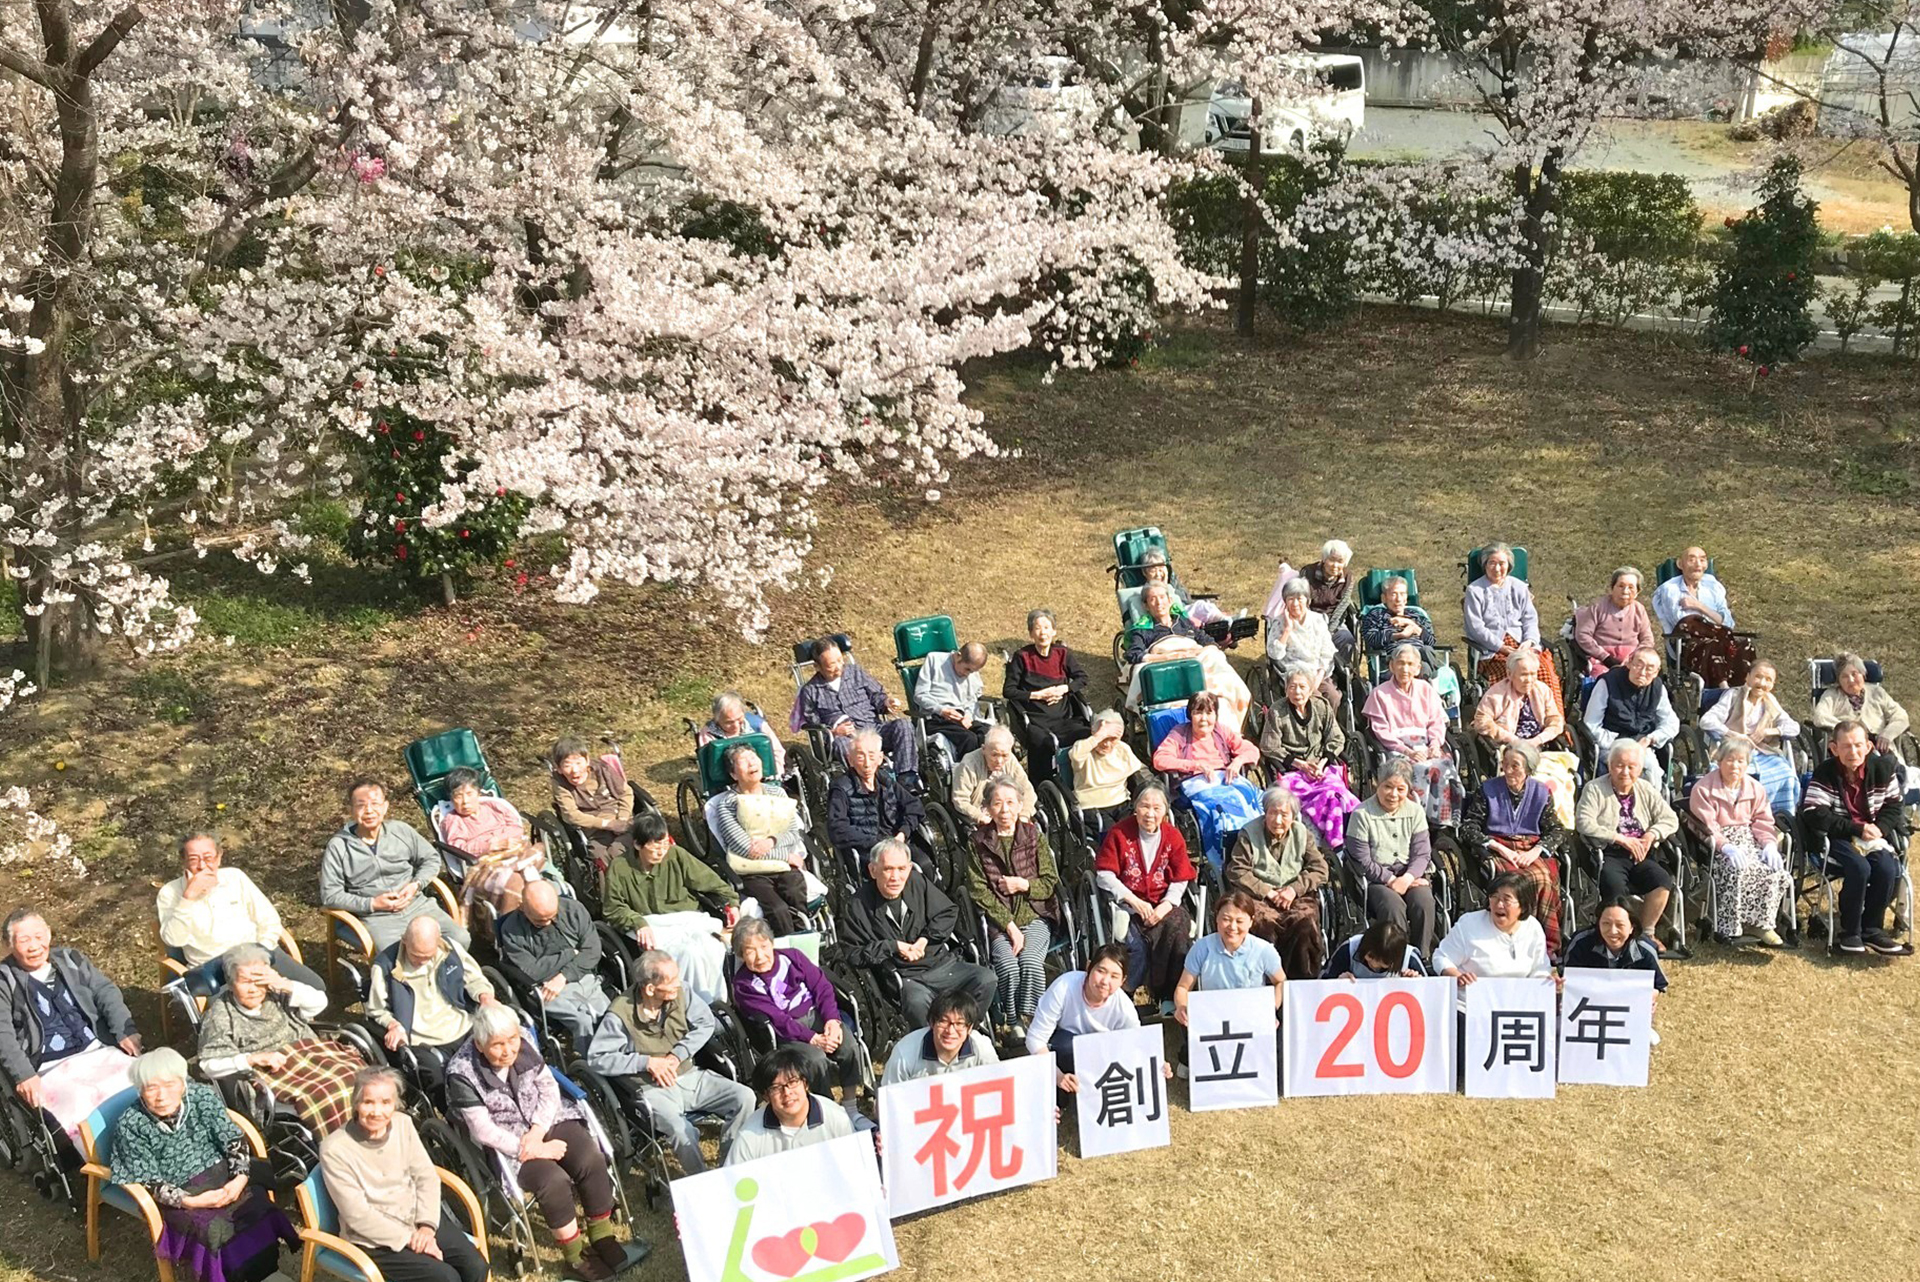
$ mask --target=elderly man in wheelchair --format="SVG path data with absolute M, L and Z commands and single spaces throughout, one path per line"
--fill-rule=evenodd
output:
M 1802 798 L 1801 821 L 1808 838 L 1809 857 L 1843 885 L 1838 896 L 1834 943 L 1843 953 L 1860 954 L 1870 950 L 1883 955 L 1911 955 L 1912 945 L 1896 940 L 1885 928 L 1887 911 L 1907 874 L 1904 862 L 1909 826 L 1902 804 L 1900 774 L 1890 754 L 1874 752 L 1867 727 L 1856 719 L 1842 720 L 1832 731 L 1831 753 L 1814 770 Z

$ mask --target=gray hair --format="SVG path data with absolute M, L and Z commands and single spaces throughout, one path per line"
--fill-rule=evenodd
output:
M 649 949 L 641 954 L 635 963 L 636 987 L 643 987 L 659 983 L 664 977 L 669 967 L 677 967 L 678 964 L 671 955 L 661 949 Z
M 1848 718 L 1837 723 L 1833 728 L 1829 737 L 1829 743 L 1837 743 L 1839 739 L 1853 731 L 1858 730 L 1868 737 L 1871 743 L 1871 735 L 1864 722 L 1856 718 Z
M 1638 583 L 1643 583 L 1643 577 L 1637 568 L 1629 565 L 1623 565 L 1613 571 L 1610 580 L 1610 587 L 1615 586 L 1624 578 L 1632 578 Z
M 1384 596 L 1386 590 L 1397 585 L 1410 591 L 1410 585 L 1404 576 L 1395 575 L 1387 578 L 1380 586 L 1380 593 Z
M 1057 619 L 1052 609 L 1045 607 L 1038 607 L 1029 611 L 1026 617 L 1026 628 L 1030 633 L 1039 620 L 1044 619 L 1057 627 Z
M 884 746 L 884 740 L 877 729 L 869 727 L 854 733 L 851 746 L 856 746 L 862 743 L 870 741 L 875 744 Z
M 1422 659 L 1421 647 L 1416 642 L 1404 641 L 1393 647 L 1389 655 L 1389 664 L 1396 662 L 1404 653 L 1412 653 L 1416 659 Z
M 1710 758 L 1711 762 L 1716 765 L 1735 753 L 1742 753 L 1751 758 L 1752 746 L 1744 736 L 1736 734 L 1728 734 L 1719 740 L 1711 751 Z
M 1281 785 L 1274 785 L 1267 788 L 1261 795 L 1260 799 L 1263 812 L 1270 811 L 1277 807 L 1286 811 L 1295 818 L 1299 818 L 1300 812 L 1298 800 L 1291 790 Z
M 1607 753 L 1607 762 L 1610 767 L 1624 755 L 1630 752 L 1644 758 L 1645 747 L 1637 739 L 1630 737 L 1620 737 L 1610 746 Z
M 143 1090 L 148 1085 L 157 1081 L 187 1081 L 188 1067 L 186 1060 L 178 1051 L 168 1047 L 161 1047 L 140 1055 L 134 1062 L 129 1071 L 130 1084 L 137 1090 Z
M 1482 558 L 1482 564 L 1496 556 L 1504 557 L 1510 567 L 1516 560 L 1514 550 L 1510 544 L 1496 541 L 1488 545 L 1484 551 Z
M 1351 562 L 1353 554 L 1350 546 L 1345 542 L 1337 538 L 1327 540 L 1322 546 L 1320 552 L 1321 559 L 1336 558 L 1347 562 Z
M 269 950 L 257 943 L 245 943 L 229 949 L 221 958 L 221 971 L 227 983 L 231 984 L 243 970 L 250 966 L 265 963 L 271 965 L 272 958 Z
M 1170 801 L 1168 793 L 1165 787 L 1158 783 L 1149 783 L 1142 786 L 1134 795 L 1133 802 L 1137 805 L 1139 801 L 1151 794 L 1159 796 L 1163 804 L 1170 806 Z
M 39 921 L 44 927 L 48 924 L 39 911 L 29 908 L 19 908 L 10 913 L 4 923 L 5 943 L 11 948 L 17 927 L 30 921 Z
M 1396 754 L 1385 758 L 1375 773 L 1374 780 L 1376 788 L 1395 778 L 1402 780 L 1411 789 L 1413 785 L 1414 773 L 1412 764 L 1406 757 Z
M 1288 580 L 1282 589 L 1283 600 L 1289 598 L 1310 596 L 1310 586 L 1303 577 L 1297 576 Z
M 911 852 L 906 842 L 898 837 L 887 837 L 875 843 L 869 853 L 869 868 L 877 868 L 886 855 L 896 853 L 906 856 L 911 867 L 912 861 Z
M 516 1011 L 502 1002 L 481 1004 L 473 1012 L 471 1018 L 471 1040 L 478 1048 L 510 1032 L 524 1033 L 524 1027 Z
M 1301 678 L 1309 682 L 1310 688 L 1316 684 L 1317 674 L 1310 668 L 1304 664 L 1296 662 L 1288 665 L 1284 670 L 1282 676 L 1282 685 L 1283 689 L 1296 678 Z
M 403 1095 L 403 1087 L 399 1073 L 390 1067 L 376 1066 L 359 1070 L 353 1078 L 350 1099 L 351 1107 L 356 1114 L 364 1096 L 371 1087 L 384 1082 L 392 1087 L 397 1102 Z
M 983 737 L 983 744 L 1001 747 L 1011 750 L 1015 745 L 1015 740 L 1011 729 L 1003 724 L 995 724 L 986 731 Z
M 715 695 L 711 703 L 711 715 L 713 720 L 718 721 L 728 707 L 734 705 L 738 705 L 744 715 L 746 708 L 745 699 L 736 691 L 728 690 Z
M 982 807 L 990 806 L 997 795 L 1003 791 L 1011 793 L 1018 799 L 1019 790 L 1015 785 L 1007 781 L 999 779 L 989 781 L 984 787 L 982 795 Z
M 774 932 L 764 919 L 756 917 L 740 917 L 732 931 L 732 950 L 736 957 L 743 956 L 744 944 L 753 940 L 764 938 L 770 944 L 775 940 Z
M 1867 665 L 1858 653 L 1844 652 L 1835 657 L 1834 663 L 1836 678 L 1842 673 L 1852 669 L 1858 669 L 1864 673 Z
M 1168 565 L 1168 558 L 1164 549 L 1156 546 L 1148 548 L 1142 555 L 1140 563 L 1141 567 Z
M 1110 723 L 1120 726 L 1124 729 L 1124 718 L 1118 710 L 1111 708 L 1106 708 L 1094 713 L 1090 725 L 1092 730 L 1096 730 L 1103 724 Z
M 1530 776 L 1537 770 L 1540 759 L 1540 751 L 1531 744 L 1523 742 L 1510 742 L 1503 746 L 1500 755 L 1502 765 L 1508 755 L 1518 755 Z
M 224 854 L 223 845 L 219 836 L 216 832 L 205 829 L 196 829 L 187 833 L 179 840 L 177 852 L 180 857 L 184 858 L 187 846 L 198 840 L 205 840 L 212 841 L 216 854 Z

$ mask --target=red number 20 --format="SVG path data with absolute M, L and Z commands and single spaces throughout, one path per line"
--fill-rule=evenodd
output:
M 1424 1060 L 1426 1048 L 1426 1032 L 1423 1012 L 1418 1002 L 1407 992 L 1394 992 L 1387 995 L 1378 1005 L 1373 1030 L 1373 1052 L 1376 1065 L 1388 1077 L 1396 1080 L 1405 1079 L 1417 1071 Z M 1344 1016 L 1343 1024 L 1333 1035 L 1315 1069 L 1315 1077 L 1322 1079 L 1361 1078 L 1366 1071 L 1361 1063 L 1342 1063 L 1340 1058 L 1355 1038 L 1364 1019 L 1364 1009 L 1357 996 L 1336 992 L 1324 998 L 1313 1016 L 1317 1023 L 1325 1023 L 1336 1014 Z M 1397 1061 L 1392 1056 L 1390 1045 L 1391 1020 L 1396 1011 L 1405 1011 L 1409 1034 L 1405 1058 Z

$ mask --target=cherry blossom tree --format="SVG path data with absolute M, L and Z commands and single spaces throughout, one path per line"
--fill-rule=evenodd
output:
M 1809 0 L 1764 3 L 1759 0 L 1410 0 L 1403 21 L 1426 45 L 1452 53 L 1494 124 L 1485 162 L 1508 177 L 1514 210 L 1512 243 L 1486 252 L 1513 255 L 1508 350 L 1516 359 L 1532 357 L 1541 349 L 1545 272 L 1560 180 L 1607 118 L 1622 114 L 1629 103 L 1653 90 L 1670 95 L 1687 93 L 1689 67 L 1704 68 L 1714 59 L 1746 58 L 1765 45 L 1771 29 L 1793 30 L 1817 9 Z
M 430 424 L 456 442 L 460 463 L 437 487 L 394 500 L 432 529 L 503 493 L 527 500 L 526 532 L 561 535 L 560 593 L 584 601 L 605 581 L 699 583 L 746 633 L 765 626 L 768 592 L 795 581 L 811 551 L 817 498 L 833 484 L 872 482 L 935 492 L 948 461 L 994 448 L 961 396 L 963 362 L 1024 346 L 1050 320 L 1066 365 L 1095 361 L 1099 327 L 1059 324 L 1062 308 L 1101 305 L 1099 289 L 1064 298 L 1035 284 L 1127 254 L 1163 305 L 1200 303 L 1208 281 L 1182 266 L 1159 204 L 1171 167 L 1091 140 L 1069 147 L 969 133 L 911 110 L 907 87 L 879 74 L 868 5 L 730 0 L 475 5 L 459 0 L 340 0 L 328 7 L 191 0 L 154 5 L 47 0 L 0 18 L 1 137 L 0 398 L 7 562 L 35 631 L 42 682 L 59 639 L 118 634 L 147 650 L 181 644 L 197 620 L 169 598 L 163 558 L 218 548 L 300 573 L 301 540 L 280 518 L 293 494 L 342 492 L 350 443 L 391 415 Z

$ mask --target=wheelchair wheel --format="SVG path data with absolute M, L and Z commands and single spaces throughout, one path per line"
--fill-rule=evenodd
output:
M 817 825 L 824 827 L 827 808 L 828 773 L 825 765 L 811 745 L 794 745 L 791 751 L 790 761 L 799 777 L 809 812 Z
M 703 861 L 707 860 L 709 842 L 704 813 L 705 798 L 701 794 L 697 777 L 691 775 L 681 779 L 675 789 L 682 844 Z
M 959 828 L 951 811 L 942 803 L 930 801 L 926 804 L 927 826 L 933 838 L 935 859 L 939 866 L 943 888 L 952 899 L 964 881 L 966 854 Z
M 582 1060 L 576 1060 L 567 1068 L 567 1075 L 586 1093 L 588 1105 L 608 1137 L 616 1163 L 624 1170 L 634 1157 L 635 1139 L 619 1092 L 608 1079 L 592 1069 Z
M 1115 632 L 1112 647 L 1112 658 L 1116 673 L 1117 685 L 1123 690 L 1127 684 L 1127 674 L 1124 659 L 1126 648 L 1126 629 Z

